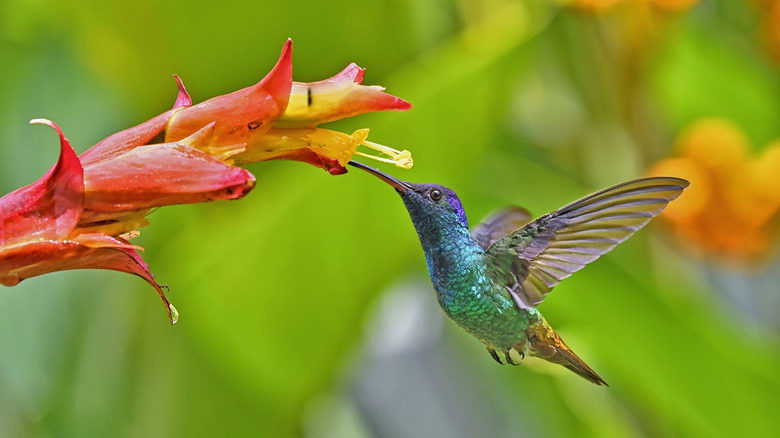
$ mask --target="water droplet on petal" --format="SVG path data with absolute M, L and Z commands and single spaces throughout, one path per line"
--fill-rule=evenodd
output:
M 179 314 L 177 310 L 173 305 L 169 303 L 168 305 L 170 313 L 171 324 L 175 324 L 177 323 L 179 318 Z

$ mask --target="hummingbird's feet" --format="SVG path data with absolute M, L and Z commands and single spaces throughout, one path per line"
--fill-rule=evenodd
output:
M 506 349 L 504 353 L 506 362 L 511 365 L 517 365 L 516 361 L 515 363 L 511 356 L 512 349 Z
M 504 365 L 504 364 L 499 357 L 496 351 L 492 349 L 489 348 L 487 349 L 493 359 L 497 362 L 502 365 Z
M 516 348 L 514 347 L 504 351 L 503 354 L 504 359 L 503 362 L 496 350 L 487 347 L 487 349 L 493 359 L 500 364 L 503 365 L 507 364 L 512 365 L 519 365 L 518 358 L 523 361 L 524 357 L 524 353 Z
M 524 353 L 522 349 L 519 349 L 515 346 L 505 351 L 505 356 L 507 364 L 515 365 L 519 365 L 520 361 L 524 360 Z

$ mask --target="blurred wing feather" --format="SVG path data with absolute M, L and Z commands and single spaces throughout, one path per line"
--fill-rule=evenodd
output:
M 609 251 L 643 227 L 658 214 L 690 184 L 686 181 L 678 178 L 663 177 L 639 179 L 620 184 L 597 192 L 565 206 L 557 211 L 547 214 L 495 241 L 485 250 L 496 266 L 495 279 L 505 285 L 520 308 L 531 308 L 539 304 L 555 285 L 583 267 Z
M 530 213 L 522 207 L 513 206 L 501 209 L 494 212 L 488 216 L 471 230 L 471 234 L 483 250 L 487 249 L 491 245 L 496 241 L 517 230 L 531 221 L 532 217 Z

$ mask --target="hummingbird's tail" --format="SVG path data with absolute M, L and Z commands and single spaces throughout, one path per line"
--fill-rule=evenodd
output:
M 538 325 L 531 325 L 526 332 L 528 339 L 525 348 L 529 354 L 563 366 L 589 381 L 595 384 L 609 386 L 606 382 L 567 346 L 556 332 L 544 320 L 543 323 Z

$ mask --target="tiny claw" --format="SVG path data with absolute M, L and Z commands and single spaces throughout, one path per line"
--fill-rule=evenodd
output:
M 517 365 L 517 364 L 511 357 L 511 349 L 509 349 L 504 352 L 506 363 L 512 365 Z
M 495 350 L 489 348 L 487 349 L 493 359 L 501 365 L 505 365 L 504 364 L 500 359 L 500 358 Z

